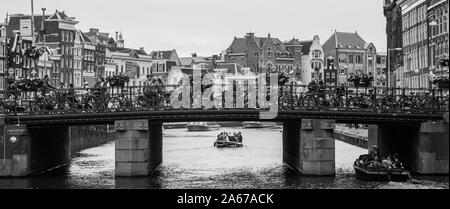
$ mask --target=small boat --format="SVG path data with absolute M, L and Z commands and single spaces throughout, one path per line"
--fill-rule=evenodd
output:
M 186 122 L 182 122 L 178 123 L 164 123 L 163 125 L 164 129 L 178 129 L 185 128 L 187 124 Z
M 265 122 L 254 121 L 250 122 L 244 122 L 242 123 L 245 129 L 246 128 L 272 128 L 276 126 L 276 123 L 274 122 Z
M 186 126 L 188 130 L 188 131 L 192 132 L 207 131 L 212 131 L 220 129 L 221 126 L 216 122 L 191 122 Z
M 370 167 L 359 165 L 354 165 L 355 173 L 357 178 L 362 180 L 369 181 L 387 181 L 404 182 L 410 179 L 411 177 L 409 171 L 403 168 L 393 168 L 389 169 L 380 167 Z

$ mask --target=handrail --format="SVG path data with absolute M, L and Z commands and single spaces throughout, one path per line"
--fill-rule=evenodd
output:
M 181 87 L 177 85 L 155 85 L 150 88 L 143 86 L 110 87 L 94 88 L 79 88 L 48 90 L 30 91 L 8 90 L 0 91 L 0 104 L 4 107 L 0 110 L 0 114 L 13 115 L 66 114 L 78 112 L 92 113 L 110 111 L 140 111 L 172 109 L 169 105 L 171 92 Z M 306 85 L 288 84 L 290 85 L 279 88 L 277 103 L 278 101 L 280 110 L 321 110 L 375 112 L 399 112 L 432 113 L 448 111 L 448 95 L 443 95 L 443 90 L 429 89 L 363 87 L 341 86 L 327 86 L 311 92 Z M 244 109 L 259 108 L 264 109 L 264 106 L 260 106 L 258 100 L 255 107 L 249 107 L 249 97 L 258 99 L 258 95 L 250 95 L 249 88 L 259 89 L 257 84 L 249 85 L 247 81 L 244 85 L 244 101 L 235 101 L 244 103 Z M 231 89 L 231 84 L 212 85 L 213 93 L 219 95 Z M 333 103 L 334 98 L 342 99 L 342 104 Z M 345 93 L 337 94 L 337 88 L 344 88 Z M 270 98 L 270 87 L 266 87 L 266 95 Z M 223 100 L 221 109 L 226 109 Z M 411 94 L 406 97 L 406 91 Z

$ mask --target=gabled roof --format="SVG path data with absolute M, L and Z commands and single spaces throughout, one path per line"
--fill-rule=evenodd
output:
M 307 41 L 302 41 L 301 40 L 300 45 L 302 45 L 302 54 L 304 55 L 308 55 L 310 51 L 311 46 L 313 42 L 313 40 L 305 40 Z
M 232 53 L 245 53 L 247 50 L 248 49 L 246 39 L 244 38 L 236 38 L 236 36 L 231 45 L 228 49 L 232 51 Z M 259 41 L 256 42 L 259 44 Z
M 365 40 L 361 38 L 357 32 L 353 33 L 345 32 L 339 32 L 335 31 L 335 33 L 323 44 L 323 48 L 326 49 L 342 48 L 353 49 L 364 49 L 366 42 Z
M 20 30 L 20 20 L 25 19 L 31 19 L 31 15 L 22 15 L 18 14 L 20 15 L 11 15 L 9 18 L 8 23 L 6 27 L 6 36 L 9 38 L 13 38 L 14 36 L 13 31 L 16 30 Z M 35 32 L 38 32 L 42 27 L 42 20 L 43 16 L 41 15 L 35 15 L 34 18 L 34 28 Z M 50 17 L 51 16 L 46 15 L 44 18 L 46 19 Z
M 74 19 L 74 18 L 67 16 L 64 11 L 62 12 L 61 12 L 57 10 L 56 11 L 56 12 L 47 19 L 50 20 L 62 20 L 73 21 Z
M 80 36 L 80 41 L 83 43 L 90 42 L 88 43 L 93 43 L 91 39 L 90 41 L 90 39 L 87 35 L 80 31 L 79 30 L 80 34 L 79 32 Z
M 301 45 L 301 43 L 298 39 L 294 38 L 293 39 L 286 43 L 286 45 Z
M 110 50 L 112 52 L 127 53 L 131 55 L 134 54 L 148 56 L 148 55 L 145 51 L 133 49 L 125 48 L 119 48 L 111 47 L 107 47 L 109 51 Z
M 153 58 L 151 59 L 170 59 L 171 56 L 174 51 L 175 50 L 167 50 L 165 51 L 155 51 L 151 52 L 151 55 L 149 55 Z
M 228 49 L 229 51 L 230 49 L 232 53 L 246 53 L 248 49 L 248 47 L 246 38 L 237 38 L 236 36 Z M 253 37 L 259 48 L 262 48 L 268 39 L 268 37 Z M 283 45 L 284 43 L 277 38 L 269 38 L 277 45 Z

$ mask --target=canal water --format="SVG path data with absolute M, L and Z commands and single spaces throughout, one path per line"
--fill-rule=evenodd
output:
M 303 176 L 291 170 L 282 163 L 282 128 L 254 129 L 222 128 L 221 130 L 208 132 L 189 132 L 185 129 L 176 129 L 164 130 L 163 155 L 163 164 L 153 173 L 149 177 L 131 178 L 114 178 L 114 142 L 110 142 L 104 145 L 82 151 L 76 154 L 69 165 L 26 178 L 10 179 L 0 178 L 0 188 L 38 188 L 77 189 L 128 188 L 196 189 L 207 188 L 215 188 L 228 189 L 232 188 L 255 189 L 289 189 L 293 188 L 304 189 L 331 188 L 400 189 L 414 189 L 449 188 L 449 181 L 448 176 L 440 176 L 428 177 L 414 176 L 412 181 L 404 183 L 387 182 L 383 183 L 377 183 L 360 181 L 355 178 L 352 166 L 354 158 L 368 151 L 336 140 L 336 177 L 311 177 Z M 242 131 L 245 147 L 234 149 L 218 149 L 212 146 L 217 136 L 221 131 L 233 132 Z

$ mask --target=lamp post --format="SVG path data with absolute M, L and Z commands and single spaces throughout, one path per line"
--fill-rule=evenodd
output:
M 1 41 L 1 45 L 3 49 L 2 48 L 3 52 L 3 59 L 4 57 L 3 64 L 3 75 L 1 79 L 3 80 L 3 82 L 2 86 L 0 86 L 1 91 L 2 90 L 6 90 L 6 81 L 5 77 L 7 70 L 7 64 L 6 66 L 7 60 L 6 43 L 2 42 Z
M 46 51 L 47 51 L 46 48 L 46 44 L 45 27 L 45 12 L 46 8 L 41 8 L 43 13 L 42 22 L 42 30 L 43 42 L 43 46 Z M 46 61 L 48 58 L 48 53 L 44 53 L 47 55 L 45 57 L 44 55 L 43 66 L 44 64 L 42 75 L 45 76 L 44 73 L 44 71 L 46 75 L 50 74 L 51 73 L 47 73 L 47 70 Z
M 387 50 L 387 57 L 388 63 L 386 77 L 386 88 L 389 88 L 390 76 L 391 69 L 390 60 L 391 59 L 390 55 L 390 51 L 400 51 L 403 49 L 401 48 L 392 48 Z

